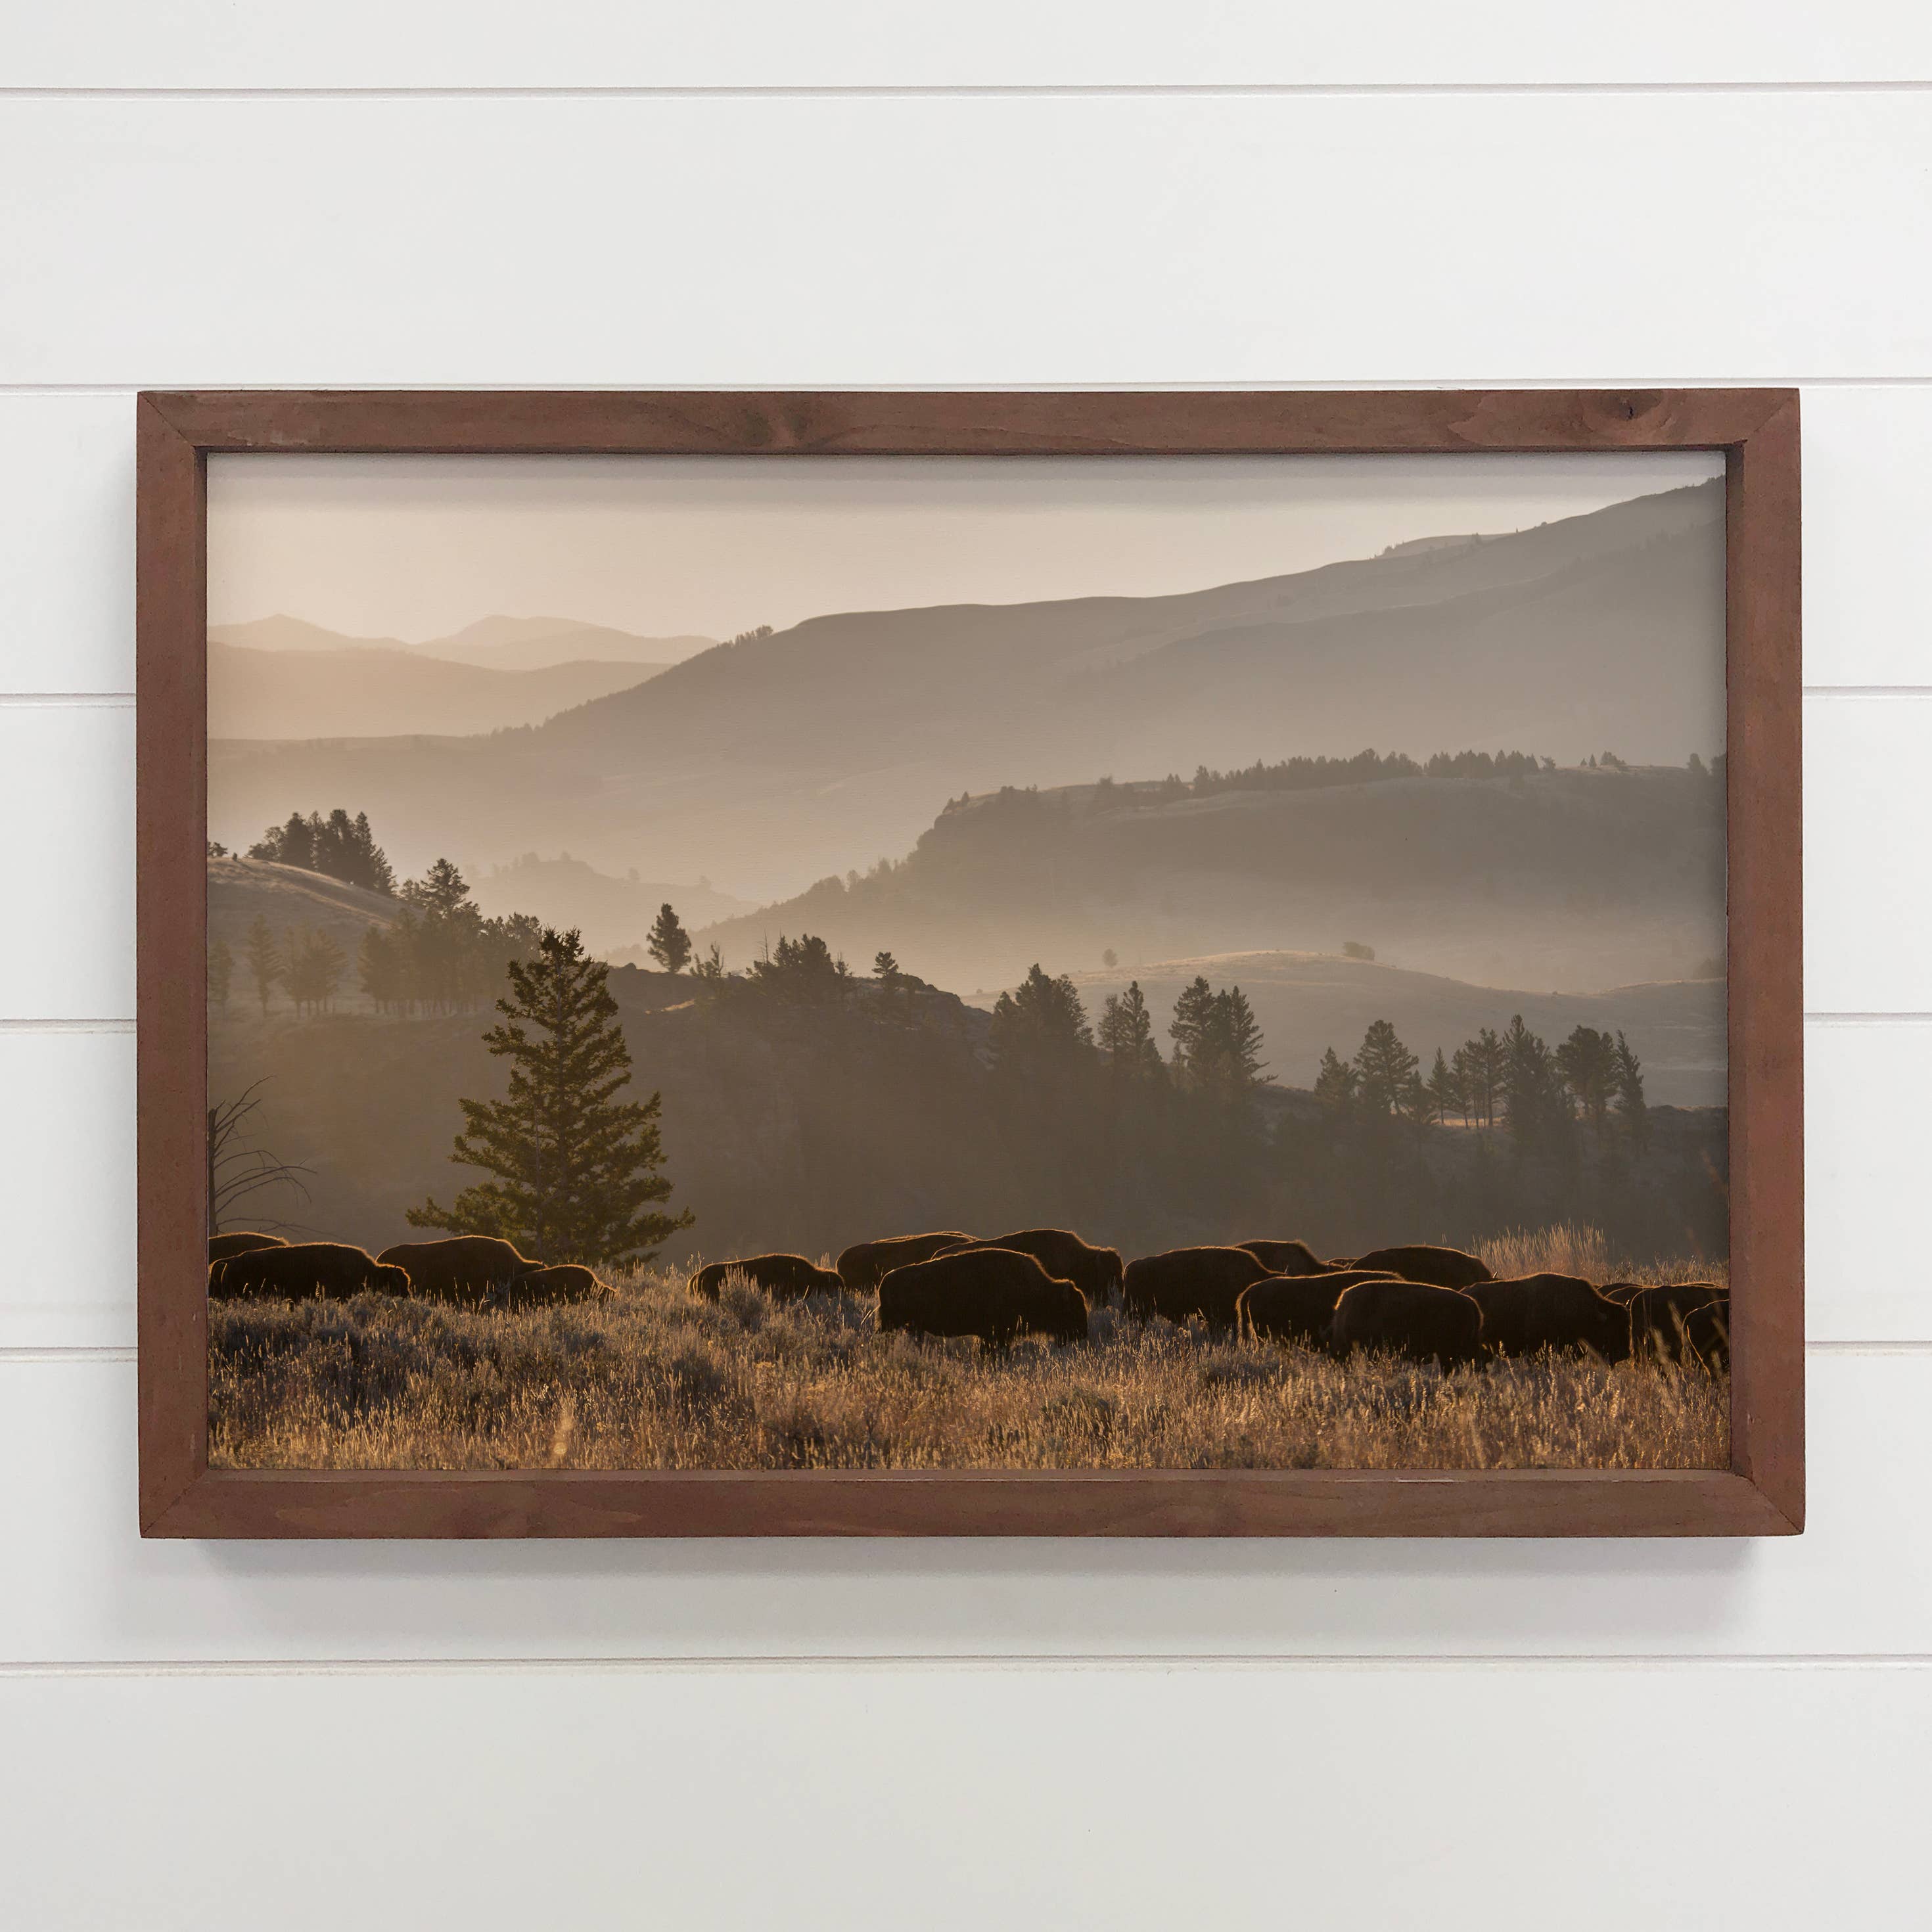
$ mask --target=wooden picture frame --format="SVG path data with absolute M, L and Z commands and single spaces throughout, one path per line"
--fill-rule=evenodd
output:
M 1793 390 L 972 393 L 236 392 L 142 394 L 138 402 L 139 1390 L 140 1526 L 147 1536 L 364 1538 L 826 1535 L 1209 1535 L 1730 1536 L 1798 1533 L 1804 1512 L 1798 400 Z M 1730 1169 L 1733 1286 L 1731 1464 L 1728 1471 L 696 1472 L 244 1471 L 210 1468 L 202 1173 L 206 1084 L 206 458 L 214 453 L 1084 455 L 1664 451 L 1722 451 L 1726 477 Z

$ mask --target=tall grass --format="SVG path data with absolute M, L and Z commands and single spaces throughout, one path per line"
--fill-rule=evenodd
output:
M 638 1272 L 604 1303 L 516 1313 L 466 1311 L 368 1295 L 347 1304 L 229 1303 L 211 1306 L 212 1460 L 226 1466 L 482 1468 L 941 1468 L 1712 1467 L 1728 1460 L 1728 1382 L 1700 1370 L 1548 1358 L 1450 1373 L 1396 1360 L 1336 1361 L 1309 1352 L 1097 1314 L 1088 1343 L 1057 1347 L 1026 1341 L 1008 1352 L 877 1332 L 870 1298 L 832 1294 L 781 1307 L 753 1288 L 732 1282 L 716 1304 L 688 1298 L 677 1278 Z
M 1514 1229 L 1478 1244 L 1475 1252 L 1498 1278 L 1508 1280 L 1544 1271 L 1576 1276 L 1599 1286 L 1612 1281 L 1637 1280 L 1661 1284 L 1708 1280 L 1728 1286 L 1728 1260 L 1681 1259 L 1638 1264 L 1625 1258 L 1612 1257 L 1603 1231 L 1586 1223 L 1565 1222 L 1534 1229 Z

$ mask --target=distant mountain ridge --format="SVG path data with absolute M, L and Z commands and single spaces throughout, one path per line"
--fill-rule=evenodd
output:
M 1089 782 L 1109 772 L 1161 772 L 1306 753 L 1532 744 L 1566 763 L 1609 748 L 1634 762 L 1674 764 L 1723 744 L 1723 488 L 1712 484 L 1637 499 L 1526 530 L 1172 596 L 836 614 L 702 652 L 640 686 L 593 699 L 506 740 L 439 746 L 433 756 L 378 744 L 210 748 L 214 824 L 248 830 L 286 813 L 289 790 L 356 800 L 410 868 L 442 850 L 458 825 L 472 860 L 506 859 L 530 848 L 571 850 L 602 869 L 676 878 L 704 872 L 738 896 L 782 901 L 811 880 L 905 853 L 957 791 Z
M 208 646 L 208 728 L 212 736 L 235 740 L 305 740 L 424 734 L 467 736 L 534 724 L 568 707 L 643 682 L 666 668 L 656 663 L 571 662 L 526 670 L 507 670 L 447 661 L 405 649 L 371 643 L 318 648 L 254 648 L 212 640 Z
M 541 669 L 570 662 L 644 663 L 659 668 L 712 646 L 716 640 L 694 634 L 652 638 L 576 620 L 547 617 L 521 618 L 498 615 L 482 618 L 449 635 L 415 644 L 389 636 L 371 637 L 341 633 L 284 613 L 244 622 L 209 627 L 210 640 L 264 652 L 379 650 L 506 670 Z

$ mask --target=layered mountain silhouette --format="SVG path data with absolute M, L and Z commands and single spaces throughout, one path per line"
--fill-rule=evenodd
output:
M 424 734 L 479 734 L 534 724 L 590 699 L 639 684 L 665 668 L 650 663 L 578 661 L 524 670 L 498 669 L 443 660 L 406 649 L 378 646 L 258 649 L 211 640 L 208 650 L 208 716 L 210 734 L 225 740 L 278 740 Z
M 535 728 L 487 740 L 358 738 L 271 748 L 218 742 L 210 748 L 214 836 L 250 838 L 299 800 L 351 801 L 376 821 L 393 860 L 412 871 L 460 838 L 471 863 L 563 848 L 608 870 L 671 878 L 706 873 L 738 896 L 780 899 L 816 878 L 906 853 L 954 794 L 1238 765 L 1304 753 L 1520 746 L 1568 762 L 1609 748 L 1631 761 L 1676 764 L 1722 744 L 1723 494 L 1710 485 L 1662 494 L 1510 535 L 1402 546 L 1381 556 L 1181 595 L 842 614 L 702 652 L 641 684 L 587 701 Z M 477 650 L 520 640 L 490 634 Z
M 1724 819 L 1722 786 L 1709 772 L 1673 767 L 1540 770 L 1505 777 L 1401 776 L 1300 789 L 1235 788 L 1192 796 L 1189 785 L 1120 784 L 1004 792 L 953 801 L 901 862 L 854 879 L 826 878 L 796 897 L 698 932 L 700 946 L 718 943 L 728 964 L 742 965 L 782 934 L 817 933 L 862 970 L 886 950 L 908 970 L 959 990 L 1012 986 L 1037 961 L 1055 972 L 1099 966 L 1108 951 L 1128 968 L 1183 955 L 1264 950 L 1336 953 L 1351 939 L 1408 965 L 1479 983 L 1582 988 L 1689 976 L 1724 948 Z

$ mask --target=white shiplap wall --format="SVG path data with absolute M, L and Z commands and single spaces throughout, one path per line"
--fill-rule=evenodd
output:
M 0 1921 L 10 1928 L 883 1926 L 1792 1928 L 1915 1921 L 1932 1712 L 1932 1288 L 1919 1232 L 1923 1097 L 1932 1084 L 1931 767 L 1932 14 L 1877 0 L 1629 0 L 1618 7 L 1202 0 L 1187 8 L 996 0 L 952 16 L 886 0 L 617 5 L 614 0 L 348 0 L 272 8 L 89 0 L 0 16 L 0 1217 L 14 1260 L 0 1279 Z M 134 1500 L 130 392 L 156 385 L 1440 384 L 1796 381 L 1805 388 L 1811 1529 L 1779 1544 L 143 1545 Z

